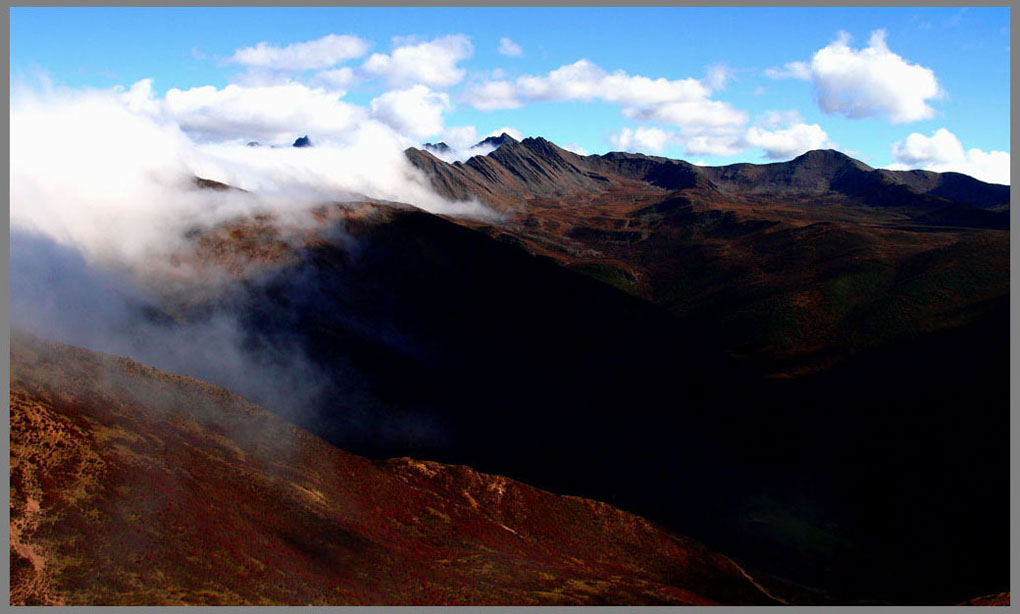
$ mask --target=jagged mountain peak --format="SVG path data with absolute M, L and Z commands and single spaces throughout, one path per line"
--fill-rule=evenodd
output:
M 505 133 L 479 142 L 496 147 L 492 152 L 448 165 L 417 150 L 407 150 L 409 159 L 428 174 L 437 190 L 448 197 L 458 199 L 476 197 L 501 209 L 534 198 L 561 198 L 573 194 L 598 194 L 610 188 L 637 181 L 651 188 L 671 190 L 700 189 L 709 194 L 725 193 L 728 198 L 760 197 L 791 198 L 830 198 L 878 206 L 927 207 L 948 201 L 984 209 L 1003 209 L 1008 207 L 1009 187 L 988 184 L 964 175 L 876 169 L 842 152 L 832 149 L 810 150 L 789 161 L 762 164 L 740 163 L 723 166 L 695 166 L 685 161 L 636 153 L 612 152 L 602 155 L 578 156 L 541 137 L 529 137 L 519 141 Z
M 475 145 L 475 147 L 486 146 L 492 146 L 497 148 L 503 145 L 515 145 L 520 142 L 505 132 L 504 132 L 497 136 L 491 136 L 484 139 Z
M 427 151 L 431 151 L 438 152 L 442 153 L 450 151 L 452 148 L 447 144 L 443 141 L 436 143 L 423 143 L 423 149 Z

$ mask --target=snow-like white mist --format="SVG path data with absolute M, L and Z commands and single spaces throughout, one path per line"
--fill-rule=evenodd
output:
M 187 254 L 194 234 L 226 222 L 268 212 L 279 225 L 296 229 L 315 224 L 309 212 L 321 204 L 370 199 L 407 203 L 433 213 L 484 217 L 492 214 L 477 202 L 450 202 L 433 192 L 426 177 L 408 162 L 403 150 L 418 143 L 356 110 L 325 135 L 308 131 L 315 146 L 298 148 L 282 142 L 249 147 L 247 133 L 210 141 L 209 130 L 194 131 L 195 115 L 175 116 L 178 109 L 153 95 L 149 84 L 143 82 L 127 90 L 81 90 L 15 87 L 11 99 L 11 173 L 10 196 L 12 326 L 45 338 L 126 356 L 172 372 L 196 376 L 225 386 L 284 413 L 298 413 L 329 375 L 317 371 L 298 349 L 254 343 L 228 297 L 208 301 L 200 318 L 168 316 L 162 303 L 167 285 L 189 275 Z M 196 184 L 196 176 L 227 184 L 239 190 L 207 190 Z M 201 277 L 193 278 L 193 291 L 208 299 Z M 257 114 L 244 118 L 250 124 L 258 124 Z M 305 126 L 292 127 L 298 136 L 307 131 Z

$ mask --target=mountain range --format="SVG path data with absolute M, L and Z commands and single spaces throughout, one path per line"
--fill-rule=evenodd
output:
M 188 236 L 192 266 L 227 271 L 229 289 L 198 301 L 137 305 L 140 318 L 173 332 L 227 305 L 243 324 L 246 348 L 262 356 L 297 347 L 320 377 L 304 392 L 299 413 L 252 382 L 225 380 L 196 366 L 184 379 L 120 359 L 17 336 L 12 346 L 12 595 L 22 600 L 119 603 L 841 603 L 943 604 L 1008 599 L 1009 313 L 1009 189 L 957 174 L 875 169 L 836 151 L 812 151 L 784 163 L 706 167 L 640 154 L 577 155 L 541 138 L 515 139 L 506 134 L 482 142 L 493 151 L 452 164 L 416 147 L 404 153 L 437 192 L 450 200 L 479 202 L 492 214 L 473 217 L 435 216 L 409 204 L 373 200 L 324 204 L 315 212 L 317 227 L 295 234 L 269 216 L 242 218 Z M 75 441 L 65 457 L 43 453 L 52 438 Z M 42 478 L 58 465 L 79 479 Z M 264 424 L 270 436 L 253 440 L 248 423 Z M 227 190 L 228 186 L 200 178 L 195 189 Z M 147 492 L 148 483 L 169 483 L 172 493 Z M 143 558 L 154 539 L 163 562 Z

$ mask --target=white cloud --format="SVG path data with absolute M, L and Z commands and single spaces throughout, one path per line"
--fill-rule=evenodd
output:
M 747 148 L 742 136 L 733 134 L 709 135 L 691 135 L 675 134 L 672 139 L 684 148 L 686 156 L 702 156 L 706 155 L 717 156 L 731 156 L 744 152 Z
M 402 133 L 417 138 L 426 138 L 443 132 L 443 112 L 450 108 L 449 96 L 445 93 L 434 92 L 424 85 L 416 85 L 407 89 L 390 91 L 374 99 L 370 103 L 372 116 Z
M 921 164 L 932 163 L 939 164 L 963 159 L 966 155 L 963 146 L 956 136 L 945 128 L 940 128 L 930 138 L 918 133 L 914 133 L 908 136 L 906 140 L 894 143 L 892 147 L 893 154 L 899 161 L 910 164 Z
M 505 126 L 487 134 L 485 138 L 492 137 L 496 137 L 500 136 L 504 133 L 519 141 L 525 137 L 522 132 L 514 127 L 510 126 Z
M 474 48 L 466 35 L 451 35 L 426 42 L 415 44 L 411 41 L 403 40 L 406 44 L 397 46 L 390 55 L 376 53 L 371 55 L 362 66 L 363 70 L 370 74 L 385 77 L 391 85 L 399 87 L 415 84 L 422 84 L 435 87 L 448 87 L 460 82 L 464 78 L 465 70 L 457 67 L 457 63 L 471 56 Z
M 611 143 L 619 149 L 648 153 L 658 153 L 670 145 L 683 146 L 685 156 L 731 156 L 740 154 L 751 148 L 762 148 L 769 159 L 791 158 L 811 149 L 836 146 L 829 140 L 827 133 L 817 124 L 805 124 L 796 110 L 786 111 L 767 111 L 756 118 L 756 125 L 746 128 L 741 125 L 724 125 L 718 128 L 666 130 L 655 128 L 625 128 L 610 136 Z
M 477 204 L 451 203 L 434 193 L 427 178 L 411 165 L 402 150 L 418 142 L 369 116 L 366 109 L 338 101 L 331 94 L 296 84 L 269 88 L 213 87 L 172 90 L 162 98 L 155 96 L 148 79 L 126 89 L 92 90 L 11 91 L 11 147 L 20 153 L 11 161 L 10 228 L 41 233 L 63 245 L 80 250 L 92 262 L 112 262 L 144 274 L 154 267 L 171 267 L 166 251 L 181 248 L 186 229 L 211 225 L 241 215 L 264 211 L 297 218 L 314 205 L 359 195 L 410 203 L 427 210 L 454 214 L 483 212 Z M 247 189 L 248 193 L 199 190 L 194 187 L 195 175 Z M 245 147 L 246 139 L 286 145 L 308 132 L 315 147 Z
M 523 55 L 523 49 L 509 38 L 504 37 L 500 39 L 498 50 L 499 54 L 511 57 L 518 57 Z
M 550 72 L 547 76 L 538 76 L 526 75 L 519 78 L 516 83 L 517 88 L 523 96 L 538 100 L 591 100 L 600 94 L 602 80 L 606 77 L 606 72 L 589 61 L 581 59 L 573 64 L 563 66 Z
M 756 117 L 756 125 L 771 129 L 775 129 L 784 125 L 790 125 L 799 123 L 803 123 L 802 117 L 798 111 L 794 110 L 781 111 L 775 110 L 767 110 Z
M 508 81 L 488 81 L 483 83 L 469 86 L 462 92 L 461 99 L 469 105 L 479 110 L 486 111 L 519 108 L 522 104 L 514 84 Z
M 635 129 L 624 128 L 608 137 L 612 145 L 619 150 L 646 153 L 658 153 L 662 151 L 670 139 L 670 135 L 665 131 L 658 128 L 639 127 Z
M 319 84 L 331 89 L 342 89 L 347 88 L 356 82 L 357 78 L 352 67 L 342 67 L 335 69 L 327 70 L 316 72 L 312 79 L 314 83 Z
M 727 81 L 731 79 L 733 75 L 733 70 L 723 64 L 720 64 L 709 67 L 705 78 L 703 82 L 708 88 L 714 91 L 718 91 L 724 89 Z
M 826 133 L 818 124 L 809 124 L 799 123 L 785 129 L 769 130 L 755 126 L 750 127 L 745 136 L 745 141 L 748 146 L 762 148 L 769 159 L 785 159 L 792 158 L 807 151 L 832 146 Z
M 918 133 L 912 133 L 903 141 L 892 144 L 892 155 L 900 162 L 889 167 L 895 170 L 903 170 L 917 168 L 939 172 L 957 172 L 967 174 L 983 181 L 1004 184 L 1010 184 L 1010 156 L 1008 152 L 996 151 L 986 152 L 976 148 L 965 150 L 958 138 L 951 132 L 944 128 L 939 128 L 930 138 Z
M 883 29 L 872 32 L 867 48 L 855 49 L 848 45 L 850 36 L 843 31 L 834 42 L 815 53 L 810 63 L 794 62 L 786 64 L 784 70 L 770 69 L 765 73 L 772 78 L 794 78 L 814 81 L 819 107 L 828 114 L 839 114 L 851 118 L 882 117 L 896 124 L 933 118 L 935 110 L 926 103 L 942 94 L 933 71 L 918 64 L 913 64 L 888 49 Z
M 878 116 L 883 116 L 895 123 L 914 121 L 934 117 L 934 111 L 925 101 L 939 95 L 939 87 L 933 71 L 917 64 L 911 64 L 887 48 L 884 31 L 878 30 L 872 34 L 868 47 L 860 50 L 851 49 L 847 44 L 847 37 L 842 37 L 829 46 L 817 52 L 812 61 L 812 68 L 822 110 L 828 113 L 839 113 L 852 118 Z
M 798 61 L 786 63 L 782 69 L 770 68 L 765 70 L 765 75 L 774 79 L 786 79 L 788 78 L 809 81 L 812 77 L 811 69 L 807 62 Z
M 277 70 L 265 68 L 249 67 L 246 71 L 229 76 L 229 83 L 246 87 L 267 87 L 279 85 L 285 85 L 294 82 L 294 73 L 290 71 Z
M 748 117 L 746 112 L 736 109 L 724 102 L 705 99 L 690 101 L 674 102 L 644 107 L 630 107 L 624 109 L 624 115 L 631 119 L 642 121 L 652 121 L 679 127 L 698 132 L 712 132 L 727 131 L 741 126 L 747 122 Z
M 597 100 L 622 106 L 624 115 L 633 120 L 661 123 L 682 128 L 690 134 L 734 130 L 747 122 L 747 114 L 724 102 L 710 99 L 711 88 L 697 79 L 668 80 L 628 74 L 623 71 L 610 73 L 590 61 L 583 59 L 571 64 L 562 66 L 542 76 L 526 75 L 514 81 L 489 81 L 467 88 L 462 97 L 466 103 L 480 110 L 517 108 L 526 100 L 549 101 L 588 101 Z M 719 86 L 725 78 L 720 71 L 715 71 L 714 84 Z
M 343 61 L 360 57 L 367 53 L 370 44 L 356 36 L 331 34 L 316 40 L 292 44 L 282 47 L 272 45 L 266 42 L 261 42 L 254 46 L 239 49 L 229 58 L 228 62 L 254 67 L 296 71 L 329 68 Z
M 152 78 L 140 80 L 132 85 L 128 90 L 120 96 L 130 111 L 153 114 L 159 112 L 159 104 L 155 98 Z M 118 91 L 121 88 L 114 88 Z
M 478 142 L 477 131 L 475 126 L 469 125 L 467 126 L 449 127 L 444 134 L 443 141 L 453 148 L 459 148 L 470 147 Z
M 563 66 L 550 72 L 545 76 L 524 76 L 519 78 L 516 83 L 519 94 L 537 100 L 553 100 L 558 101 L 599 99 L 610 103 L 631 106 L 653 105 L 679 101 L 693 101 L 707 97 L 711 91 L 698 80 L 690 78 L 676 81 L 671 81 L 663 78 L 653 79 L 642 76 L 631 76 L 622 71 L 610 73 L 589 61 L 582 59 L 572 64 Z
M 197 87 L 186 90 L 170 89 L 160 103 L 162 113 L 179 124 L 181 128 L 200 141 L 253 140 L 272 143 L 289 142 L 298 136 L 309 134 L 319 138 L 326 138 L 347 132 L 358 122 L 368 118 L 364 108 L 341 101 L 337 93 L 296 83 L 263 87 L 245 87 L 234 84 L 218 89 L 212 86 Z

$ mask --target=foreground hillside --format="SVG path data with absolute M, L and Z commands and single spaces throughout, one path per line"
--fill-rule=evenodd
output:
M 323 212 L 323 236 L 343 231 L 346 241 L 315 240 L 289 244 L 258 224 L 229 226 L 202 239 L 213 261 L 243 253 L 272 254 L 275 270 L 252 279 L 235 301 L 255 348 L 301 348 L 328 381 L 300 419 L 302 425 L 342 448 L 375 457 L 408 455 L 467 465 L 553 490 L 611 502 L 724 551 L 749 567 L 824 589 L 840 602 L 949 603 L 1008 589 L 1008 493 L 999 487 L 1008 479 L 1008 302 L 999 250 L 927 251 L 900 275 L 905 304 L 951 310 L 954 299 L 973 306 L 926 332 L 879 336 L 880 346 L 860 348 L 833 368 L 796 377 L 763 379 L 726 349 L 713 320 L 675 317 L 667 309 L 515 245 L 412 208 L 365 205 Z M 798 248 L 821 257 L 841 246 L 823 232 L 812 249 L 796 240 L 777 245 L 775 254 L 794 265 Z M 772 281 L 746 287 L 721 274 L 716 281 L 733 292 L 777 293 Z M 875 229 L 859 224 L 849 248 L 857 248 Z M 716 316 L 740 315 L 740 302 L 719 304 Z M 984 302 L 974 288 L 998 296 Z M 893 300 L 888 313 L 906 315 Z M 972 231 L 952 230 L 949 242 Z
M 348 454 L 225 390 L 194 379 L 167 374 L 128 360 L 14 334 L 11 349 L 11 600 L 12 605 L 301 604 L 768 604 L 777 602 L 731 560 L 635 516 L 594 500 L 559 496 L 502 477 L 475 472 L 469 468 L 405 459 L 374 461 Z

